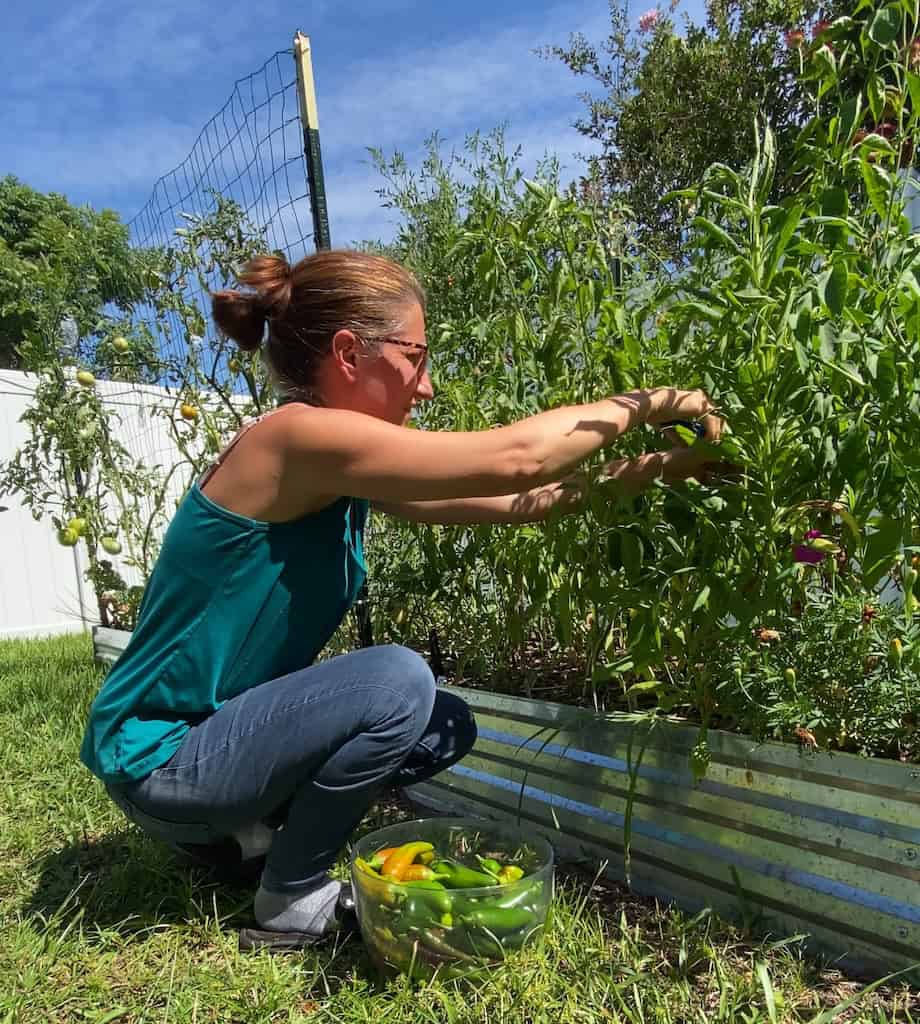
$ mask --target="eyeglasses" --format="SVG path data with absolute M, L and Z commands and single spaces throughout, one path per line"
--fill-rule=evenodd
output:
M 429 350 L 426 344 L 390 337 L 374 339 L 380 343 L 390 343 L 404 348 L 413 349 L 421 353 L 421 355 L 412 360 L 413 365 L 418 373 L 423 374 L 427 368 L 428 352 Z

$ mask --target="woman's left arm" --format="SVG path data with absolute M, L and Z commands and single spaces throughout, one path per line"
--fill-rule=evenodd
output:
M 430 501 L 394 502 L 374 502 L 373 507 L 385 513 L 413 522 L 450 525 L 498 523 L 517 524 L 546 520 L 551 513 L 566 514 L 583 510 L 588 487 L 587 478 L 584 474 L 574 474 L 566 479 L 521 493 L 490 497 L 473 497 Z M 624 494 L 636 495 L 660 478 L 672 483 L 693 476 L 708 476 L 713 464 L 686 447 L 678 446 L 669 451 L 648 453 L 631 460 L 623 459 L 610 462 L 604 468 L 601 478 L 618 481 Z
M 576 476 L 567 480 L 554 483 L 520 493 L 488 497 L 474 497 L 427 501 L 389 502 L 372 502 L 372 508 L 401 519 L 421 523 L 449 525 L 492 524 L 520 524 L 545 520 L 554 509 L 561 514 L 579 511 L 583 506 L 583 488 Z

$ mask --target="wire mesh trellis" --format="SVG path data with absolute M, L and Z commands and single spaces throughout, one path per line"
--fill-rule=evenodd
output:
M 186 229 L 190 220 L 215 214 L 218 196 L 238 204 L 250 229 L 272 249 L 282 252 L 293 262 L 301 258 L 314 241 L 314 235 L 294 51 L 277 51 L 255 73 L 236 81 L 228 101 L 204 126 L 187 157 L 179 165 L 158 179 L 146 204 L 129 223 L 133 246 L 168 249 L 177 242 L 176 231 Z M 160 332 L 159 343 L 167 349 L 164 354 L 175 355 L 184 335 L 175 313 L 166 315 L 168 330 Z M 186 297 L 205 311 L 210 307 L 204 290 L 194 274 L 183 285 Z M 211 288 L 224 286 L 215 269 L 203 275 Z M 205 316 L 205 331 L 214 330 Z

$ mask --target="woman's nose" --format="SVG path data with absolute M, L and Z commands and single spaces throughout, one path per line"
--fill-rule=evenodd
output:
M 427 400 L 433 398 L 434 394 L 434 390 L 429 371 L 427 368 L 419 379 L 415 394 L 416 399 L 421 400 Z

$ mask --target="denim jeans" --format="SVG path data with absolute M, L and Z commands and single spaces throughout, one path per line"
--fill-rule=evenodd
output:
M 235 697 L 188 732 L 172 759 L 142 780 L 108 788 L 111 796 L 131 820 L 151 835 L 171 843 L 209 844 L 259 820 L 281 828 L 276 831 L 262 877 L 263 888 L 278 892 L 307 890 L 330 867 L 384 785 L 404 786 L 430 777 L 462 758 L 473 746 L 477 732 L 472 712 L 462 700 L 437 688 L 427 662 L 412 650 L 396 645 L 381 645 L 338 656 L 258 686 Z

